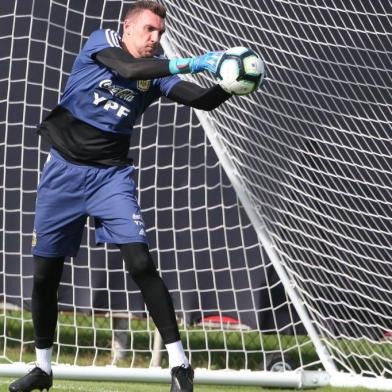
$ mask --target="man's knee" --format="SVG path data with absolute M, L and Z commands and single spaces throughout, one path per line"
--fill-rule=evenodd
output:
M 61 279 L 62 271 L 63 269 L 64 257 L 52 258 L 42 257 L 38 256 L 34 256 L 34 277 L 33 281 L 35 290 L 44 291 L 57 291 L 58 286 Z
M 124 244 L 120 245 L 121 253 L 127 270 L 134 279 L 140 279 L 144 277 L 153 275 L 157 275 L 157 271 L 147 245 L 143 243 L 131 243 L 129 244 Z

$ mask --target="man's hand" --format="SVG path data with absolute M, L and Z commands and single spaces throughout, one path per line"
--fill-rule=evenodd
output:
M 190 68 L 192 73 L 197 73 L 206 70 L 210 71 L 212 73 L 216 76 L 216 73 L 219 62 L 222 57 L 224 53 L 223 51 L 218 51 L 216 52 L 207 52 L 206 54 L 192 58 L 192 60 Z
M 208 52 L 204 55 L 198 56 L 191 58 L 186 58 L 176 59 L 170 60 L 169 65 L 170 72 L 173 74 L 184 73 L 196 73 L 201 72 L 207 70 L 211 72 L 216 76 L 216 73 L 219 62 L 222 57 L 224 53 L 223 51 L 219 51 L 215 52 Z

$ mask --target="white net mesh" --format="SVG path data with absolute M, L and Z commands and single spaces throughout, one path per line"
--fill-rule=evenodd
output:
M 392 348 L 388 338 L 391 327 L 391 164 L 391 6 L 388 2 L 316 1 L 200 1 L 163 1 L 169 10 L 167 39 L 179 55 L 188 56 L 239 45 L 250 46 L 266 59 L 269 79 L 261 91 L 246 97 L 234 98 L 207 116 L 229 153 L 248 197 L 262 218 L 288 273 L 295 283 L 316 328 L 339 368 L 363 375 L 390 377 Z M 195 365 L 211 368 L 239 368 L 258 369 L 283 356 L 295 367 L 318 367 L 318 360 L 272 269 L 193 111 L 162 101 L 148 112 L 133 136 L 132 149 L 139 171 L 140 200 L 154 256 L 173 296 L 185 345 Z M 5 307 L 0 317 L 3 362 L 33 360 L 31 315 L 28 310 L 31 286 L 31 264 L 30 247 L 36 184 L 48 149 L 35 135 L 35 125 L 55 106 L 64 87 L 74 59 L 90 32 L 101 27 L 119 28 L 120 15 L 130 2 L 113 0 L 47 0 L 0 2 L 0 144 L 2 248 L 0 291 Z M 59 296 L 61 309 L 56 347 L 57 362 L 96 365 L 111 363 L 112 338 L 120 348 L 116 351 L 120 366 L 145 366 L 150 364 L 154 332 L 135 286 L 126 277 L 116 249 L 95 247 L 93 228 L 88 228 L 77 260 L 67 264 Z M 211 77 L 204 75 L 197 78 L 202 85 L 210 85 Z M 215 315 L 219 325 L 204 319 Z M 233 324 L 242 329 L 232 332 Z M 132 314 L 130 323 L 123 317 Z
M 169 41 L 179 56 L 189 56 L 211 49 L 222 49 L 239 45 L 250 46 L 266 59 L 269 78 L 262 91 L 245 98 L 233 99 L 208 116 L 226 148 L 242 182 L 244 190 L 265 222 L 268 231 L 289 274 L 296 283 L 312 320 L 340 369 L 366 375 L 391 377 L 391 344 L 385 339 L 391 328 L 391 207 L 392 164 L 391 153 L 391 61 L 392 45 L 391 6 L 388 2 L 316 1 L 245 1 L 187 1 L 181 2 L 165 1 L 170 13 Z M 203 76 L 199 79 L 203 83 L 208 79 Z

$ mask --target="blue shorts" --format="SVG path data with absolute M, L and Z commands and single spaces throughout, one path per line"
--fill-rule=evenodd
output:
M 37 192 L 37 196 L 32 251 L 34 255 L 46 257 L 75 256 L 79 249 L 87 216 L 95 217 L 96 242 L 119 244 L 140 242 L 147 243 L 144 223 L 136 196 L 136 187 L 133 178 L 134 166 L 108 167 L 86 166 L 71 163 L 64 159 L 57 151 L 52 149 L 44 166 Z

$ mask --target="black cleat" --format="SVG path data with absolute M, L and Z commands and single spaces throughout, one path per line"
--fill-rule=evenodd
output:
M 171 388 L 170 392 L 193 392 L 193 386 L 194 372 L 190 364 L 186 369 L 183 365 L 176 367 L 172 368 L 171 372 L 172 380 Z
M 16 380 L 9 385 L 9 392 L 28 392 L 32 391 L 36 389 L 41 390 L 45 389 L 48 391 L 52 387 L 53 381 L 53 374 L 51 371 L 50 376 L 39 367 L 35 367 L 26 375 Z

